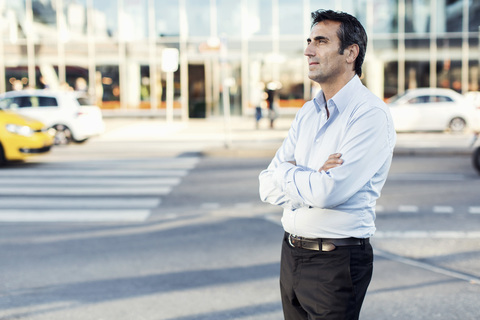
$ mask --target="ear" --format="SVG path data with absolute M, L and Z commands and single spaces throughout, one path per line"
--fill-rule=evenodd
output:
M 351 45 L 345 49 L 344 54 L 345 54 L 347 63 L 354 63 L 359 54 L 359 47 L 357 44 L 353 44 Z

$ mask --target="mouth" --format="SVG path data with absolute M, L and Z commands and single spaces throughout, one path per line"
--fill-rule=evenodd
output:
M 309 66 L 316 65 L 320 64 L 317 62 L 309 62 Z

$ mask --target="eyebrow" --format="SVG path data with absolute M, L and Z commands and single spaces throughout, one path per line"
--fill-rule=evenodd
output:
M 317 36 L 313 38 L 314 41 L 325 40 L 329 40 L 329 38 L 324 36 Z M 309 38 L 307 38 L 307 43 L 311 42 L 312 40 Z

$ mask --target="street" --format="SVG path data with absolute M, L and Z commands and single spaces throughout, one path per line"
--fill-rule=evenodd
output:
M 130 125 L 127 120 L 110 121 L 110 131 L 103 136 L 83 144 L 57 147 L 48 155 L 0 168 L 0 219 L 0 319 L 56 320 L 79 319 L 225 320 L 230 319 L 273 320 L 282 318 L 278 284 L 280 248 L 283 231 L 280 224 L 281 209 L 259 202 L 257 176 L 268 164 L 272 156 L 259 140 L 258 133 L 242 129 L 231 132 L 234 142 L 241 136 L 254 152 L 236 152 L 233 156 L 221 150 L 226 140 L 209 126 L 188 135 L 185 126 L 157 126 L 159 139 L 136 138 L 131 136 L 149 123 L 140 121 Z M 372 241 L 376 254 L 374 276 L 363 307 L 361 319 L 436 319 L 461 320 L 478 319 L 480 296 L 480 196 L 480 176 L 473 170 L 469 154 L 436 153 L 431 155 L 402 153 L 395 156 L 390 175 L 377 206 L 377 232 Z M 273 131 L 260 130 L 265 141 L 277 146 L 287 125 Z M 191 124 L 197 131 L 202 124 Z

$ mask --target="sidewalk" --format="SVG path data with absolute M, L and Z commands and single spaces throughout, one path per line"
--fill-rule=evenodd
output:
M 287 133 L 293 118 L 290 114 L 276 119 L 274 129 L 269 128 L 268 119 L 262 119 L 258 129 L 255 128 L 255 119 L 248 117 L 233 117 L 228 121 L 221 117 L 202 119 L 191 119 L 187 122 L 183 122 L 176 118 L 171 124 L 160 118 L 140 118 L 136 117 L 126 118 L 119 118 L 109 117 L 105 118 L 107 125 L 107 132 L 96 140 L 111 140 L 138 141 L 142 140 L 171 142 L 178 143 L 178 146 L 188 148 L 193 146 L 193 150 L 184 150 L 192 152 L 200 152 L 206 156 L 239 157 L 272 157 L 280 146 Z M 400 155 L 447 155 L 472 154 L 471 145 L 473 134 L 469 133 L 461 134 L 453 134 L 446 132 L 435 132 L 431 133 L 398 133 L 395 154 Z

